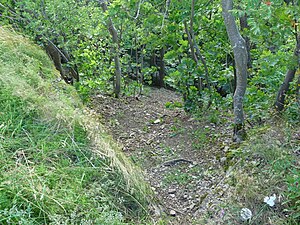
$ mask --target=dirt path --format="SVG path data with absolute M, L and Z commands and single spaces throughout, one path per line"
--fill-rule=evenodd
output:
M 110 130 L 115 139 L 122 143 L 124 152 L 145 171 L 146 177 L 161 203 L 161 207 L 164 213 L 169 216 L 169 224 L 192 224 L 192 220 L 196 224 L 201 224 L 198 219 L 205 215 L 209 215 L 217 218 L 221 212 L 218 206 L 224 197 L 226 186 L 222 181 L 225 175 L 223 162 L 227 144 L 230 139 L 231 134 L 228 130 L 220 129 L 213 123 L 196 121 L 179 108 L 167 109 L 165 104 L 180 102 L 180 97 L 171 91 L 163 89 L 151 89 L 150 93 L 137 99 L 133 98 L 124 98 L 119 100 L 101 95 L 95 96 L 92 102 L 93 108 L 104 117 L 103 121 Z

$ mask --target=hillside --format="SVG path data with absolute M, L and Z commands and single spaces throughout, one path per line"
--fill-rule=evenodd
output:
M 119 147 L 105 131 L 103 127 L 99 122 L 99 117 L 92 111 L 83 106 L 74 88 L 61 81 L 58 74 L 49 58 L 44 51 L 22 36 L 0 26 L 0 171 L 0 224 L 125 224 L 132 220 L 136 222 L 143 219 L 148 213 L 149 191 L 138 169 L 133 166 L 119 150 Z
M 180 224 L 299 224 L 300 140 L 299 124 L 294 120 L 288 120 L 271 112 L 259 123 L 248 119 L 245 128 L 248 135 L 245 141 L 238 143 L 232 142 L 232 110 L 212 108 L 193 114 L 184 109 L 184 104 L 180 95 L 173 91 L 145 86 L 142 94 L 133 97 L 123 96 L 118 99 L 105 94 L 96 93 L 88 96 L 91 100 L 85 106 L 79 97 L 78 93 L 82 94 L 83 88 L 79 91 L 64 82 L 45 52 L 32 42 L 11 30 L 0 27 L 0 220 L 0 224 Z

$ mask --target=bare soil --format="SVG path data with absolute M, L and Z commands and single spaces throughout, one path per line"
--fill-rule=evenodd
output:
M 226 149 L 231 140 L 231 132 L 229 122 L 224 118 L 217 118 L 217 120 L 222 119 L 222 123 L 194 119 L 181 108 L 167 108 L 166 104 L 181 102 L 181 98 L 175 93 L 169 90 L 152 88 L 149 93 L 138 98 L 126 97 L 119 99 L 101 95 L 94 96 L 91 107 L 103 116 L 103 122 L 109 129 L 114 138 L 123 146 L 123 151 L 137 164 L 143 169 L 146 178 L 158 199 L 161 207 L 160 212 L 156 214 L 157 219 L 163 215 L 167 216 L 168 224 L 201 224 L 200 219 L 208 216 L 217 218 L 222 216 L 222 210 L 219 206 L 226 197 L 227 186 L 224 181 L 226 165 Z

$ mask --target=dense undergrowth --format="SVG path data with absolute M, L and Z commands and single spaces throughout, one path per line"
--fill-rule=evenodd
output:
M 118 147 L 104 131 L 96 116 L 82 105 L 74 89 L 60 81 L 59 76 L 47 55 L 43 51 L 21 36 L 0 27 L 0 162 L 0 224 L 124 224 L 131 220 L 140 221 L 147 215 L 147 205 L 149 201 L 147 185 L 143 182 L 138 169 L 134 168 L 118 150 Z

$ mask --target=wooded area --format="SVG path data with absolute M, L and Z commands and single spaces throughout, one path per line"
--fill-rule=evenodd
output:
M 289 138 L 286 134 L 282 135 L 292 143 L 290 149 L 299 154 L 299 141 L 297 131 L 300 121 L 300 33 L 299 26 L 300 0 L 224 0 L 220 1 L 208 0 L 148 0 L 50 0 L 0 0 L 0 24 L 25 35 L 45 50 L 66 83 L 73 86 L 83 102 L 89 104 L 108 121 L 114 117 L 105 108 L 104 101 L 117 114 L 120 107 L 124 112 L 132 109 L 115 100 L 106 101 L 108 96 L 126 100 L 129 96 L 146 104 L 155 105 L 154 100 L 165 100 L 165 108 L 182 110 L 188 115 L 202 121 L 201 134 L 194 134 L 199 139 L 211 138 L 204 129 L 208 127 L 216 133 L 218 129 L 226 135 L 229 128 L 233 148 L 237 149 L 255 133 L 268 124 L 286 126 L 295 131 Z M 240 164 L 241 152 L 216 154 L 215 159 L 225 165 L 226 177 L 229 168 Z M 286 204 L 290 204 L 289 212 L 292 216 L 291 224 L 299 222 L 299 201 L 300 193 L 298 185 Z M 177 114 L 167 113 L 157 107 L 162 117 L 151 119 L 150 124 L 162 124 L 166 118 L 179 115 L 184 124 L 194 126 L 183 119 L 183 111 Z M 142 99 L 150 87 L 159 89 L 168 96 L 153 95 L 159 99 Z M 111 124 L 104 124 L 111 128 L 115 139 L 122 139 L 122 134 L 116 131 L 123 128 Z M 292 180 L 288 186 L 300 181 L 298 164 L 296 162 Z M 210 141 L 216 145 L 222 143 L 222 151 L 230 145 L 220 137 Z M 190 159 L 180 158 L 185 163 L 193 163 Z M 133 103 L 131 107 L 144 107 L 137 103 Z M 145 109 L 145 113 L 156 113 L 151 109 Z M 146 132 L 150 126 L 146 125 L 141 130 Z M 138 121 L 147 116 L 139 115 Z M 179 94 L 180 98 L 174 97 L 173 93 Z M 133 126 L 141 126 L 132 121 Z M 120 125 L 126 126 L 126 120 Z M 226 122 L 220 122 L 225 118 Z
M 142 95 L 142 85 L 150 85 L 174 89 L 183 95 L 186 111 L 204 110 L 209 107 L 218 108 L 232 101 L 234 106 L 234 140 L 240 140 L 246 134 L 238 135 L 245 125 L 243 110 L 247 111 L 247 118 L 251 124 L 265 119 L 271 108 L 281 111 L 286 110 L 296 122 L 299 118 L 299 42 L 298 19 L 299 10 L 298 1 L 264 1 L 256 0 L 240 2 L 233 5 L 233 1 L 222 1 L 222 5 L 217 1 L 142 1 L 73 1 L 11 1 L 1 2 L 2 20 L 27 33 L 47 49 L 53 45 L 58 53 L 54 61 L 63 78 L 70 83 L 80 75 L 80 83 L 76 84 L 81 94 L 86 96 L 95 91 L 114 92 L 117 98 L 122 94 Z M 53 57 L 52 53 L 48 50 L 49 54 Z M 60 68 L 64 65 L 65 69 Z

